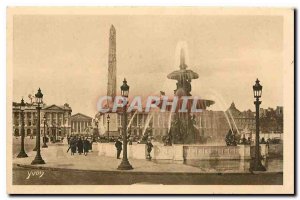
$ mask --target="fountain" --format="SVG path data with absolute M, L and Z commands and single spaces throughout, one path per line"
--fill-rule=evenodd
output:
M 195 72 L 186 68 L 189 68 L 185 62 L 185 53 L 183 47 L 180 52 L 180 69 L 172 72 L 166 77 L 177 81 L 176 85 L 177 87 L 174 91 L 174 95 L 178 97 L 177 109 L 174 115 L 174 117 L 171 123 L 171 127 L 168 134 L 171 139 L 172 137 L 172 143 L 177 144 L 191 144 L 195 143 L 195 139 L 196 135 L 199 135 L 198 130 L 195 126 L 195 123 L 193 113 L 191 112 L 192 104 L 193 99 L 189 99 L 187 103 L 187 112 L 184 113 L 178 112 L 178 108 L 181 108 L 183 103 L 183 97 L 192 96 L 191 92 L 192 90 L 191 83 L 192 79 L 198 79 L 199 75 Z M 196 105 L 197 109 L 202 109 L 204 110 L 215 102 L 211 100 L 198 99 Z
M 205 111 L 207 108 L 215 103 L 214 101 L 205 99 L 193 99 L 191 83 L 193 79 L 198 79 L 199 75 L 195 72 L 189 69 L 185 61 L 185 53 L 184 49 L 180 49 L 180 60 L 179 69 L 172 72 L 166 77 L 169 79 L 176 80 L 176 89 L 174 90 L 174 99 L 167 98 L 169 102 L 163 112 L 168 111 L 167 119 L 167 133 L 164 135 L 159 135 L 166 139 L 165 140 L 163 145 L 159 140 L 155 141 L 151 156 L 153 160 L 165 160 L 182 163 L 191 160 L 197 161 L 202 160 L 246 160 L 251 158 L 250 153 L 250 146 L 248 145 L 226 146 L 225 144 L 213 143 L 203 145 L 196 142 L 200 135 L 200 129 L 196 127 L 196 118 L 202 115 L 204 113 L 194 113 L 193 106 L 196 105 L 196 109 L 201 109 L 208 113 L 211 111 Z M 142 131 L 143 137 L 147 141 L 148 132 L 147 129 L 156 128 L 162 124 L 156 123 L 161 118 L 154 118 L 161 114 L 162 109 L 162 105 L 158 105 L 159 109 L 154 109 L 147 113 L 147 117 L 145 122 L 145 126 Z M 145 149 L 145 145 L 142 141 L 139 145 L 136 143 L 128 146 L 128 157 L 136 159 L 146 159 Z M 115 149 L 114 144 L 100 143 L 98 145 L 98 154 L 101 156 L 115 157 L 114 150 Z M 231 113 L 224 112 L 225 117 L 223 122 L 219 123 L 229 123 L 228 129 L 232 130 L 237 127 L 236 122 L 230 123 L 232 117 Z M 130 120 L 127 129 L 129 128 L 137 114 L 138 110 L 134 112 Z M 175 111 L 174 113 L 172 109 L 172 103 L 176 96 L 177 100 L 178 99 Z M 186 112 L 180 112 L 180 110 L 183 106 L 186 102 Z M 221 104 L 225 102 L 220 97 L 216 95 L 212 98 L 220 99 Z M 206 126 L 202 127 L 200 119 L 200 127 L 206 128 Z M 216 134 L 222 134 L 220 131 Z M 152 123 L 155 124 L 152 128 Z M 184 97 L 191 97 L 188 99 Z

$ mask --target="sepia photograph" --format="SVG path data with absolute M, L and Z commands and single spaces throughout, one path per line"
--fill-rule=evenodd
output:
M 7 191 L 11 194 L 202 194 L 294 194 L 294 10 L 286 8 L 211 8 L 187 7 L 8 7 L 7 12 L 7 149 Z

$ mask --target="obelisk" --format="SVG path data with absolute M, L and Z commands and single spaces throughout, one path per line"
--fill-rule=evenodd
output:
M 116 55 L 116 31 L 114 26 L 112 24 L 111 26 L 109 36 L 109 46 L 108 65 L 108 79 L 107 92 L 107 96 L 110 96 L 114 99 L 116 95 Z

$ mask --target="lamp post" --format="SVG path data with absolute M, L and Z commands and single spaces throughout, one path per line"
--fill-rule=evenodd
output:
M 36 122 L 37 120 L 35 113 L 33 113 L 33 117 L 32 115 L 34 122 L 32 125 L 34 126 L 35 125 L 38 124 Z M 36 140 L 36 144 L 33 150 L 33 151 L 37 151 L 37 138 Z M 35 137 L 37 137 L 37 135 L 35 132 Z M 34 133 L 33 132 L 33 134 L 34 134 Z M 35 123 L 36 123 L 36 124 L 35 124 Z
M 110 116 L 108 113 L 107 118 L 107 130 L 108 140 L 108 144 L 110 142 L 109 131 L 110 120 Z
M 37 126 L 36 143 L 36 151 L 37 153 L 35 158 L 32 162 L 31 164 L 33 165 L 38 164 L 45 164 L 45 161 L 42 159 L 40 151 L 40 112 L 41 108 L 40 106 L 43 102 L 43 95 L 40 88 L 39 88 L 37 93 L 35 95 L 36 100 L 37 104 L 37 108 L 36 106 L 37 112 Z
M 20 104 L 21 116 L 21 149 L 17 157 L 20 158 L 28 157 L 28 156 L 25 151 L 24 146 L 25 128 L 24 130 L 24 116 L 25 104 L 23 98 L 22 99 Z
M 98 130 L 99 123 L 98 118 L 95 118 L 96 134 L 98 139 L 99 133 L 99 128 Z
M 259 128 L 260 124 L 259 117 L 259 107 L 261 103 L 262 102 L 258 99 L 261 97 L 262 93 L 262 87 L 259 82 L 261 82 L 257 79 L 254 86 L 253 87 L 254 98 L 256 99 L 254 102 L 254 103 L 256 107 L 256 128 L 255 147 L 255 155 L 254 166 L 252 166 L 252 171 L 266 171 L 266 168 L 262 165 L 261 160 L 260 152 L 259 137 Z
M 44 127 L 44 131 L 43 144 L 42 148 L 48 148 L 47 144 L 46 143 L 46 128 L 45 130 L 46 124 L 46 119 L 47 121 L 46 117 L 46 113 L 43 118 Z
M 140 122 L 138 122 L 138 135 L 140 138 L 141 133 L 140 135 L 140 125 L 141 127 Z
M 123 156 L 122 161 L 118 167 L 119 170 L 129 170 L 133 169 L 133 168 L 129 162 L 127 156 L 127 106 L 129 90 L 129 87 L 125 78 L 124 79 L 123 84 L 121 87 L 121 94 L 123 98 L 123 104 L 124 102 L 123 109 L 123 146 Z

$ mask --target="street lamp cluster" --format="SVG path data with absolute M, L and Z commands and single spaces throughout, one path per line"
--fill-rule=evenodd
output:
M 43 144 L 42 148 L 48 148 L 48 147 L 46 143 L 47 141 L 46 138 L 47 140 L 46 135 L 46 129 L 45 129 L 47 121 L 46 115 L 45 113 L 43 119 L 44 131 Z
M 123 124 L 122 129 L 123 127 L 123 157 L 121 162 L 117 169 L 122 170 L 129 170 L 133 169 L 133 168 L 129 162 L 127 156 L 127 108 L 129 92 L 129 87 L 125 78 L 124 77 L 123 85 L 119 88 L 121 88 L 121 94 L 123 98 L 123 102 L 125 102 L 123 108 Z
M 107 118 L 107 133 L 108 137 L 107 135 L 108 139 L 108 144 L 110 142 L 109 131 L 110 120 L 110 116 L 108 113 Z
M 260 85 L 260 81 L 257 79 L 255 83 L 255 85 L 253 85 L 253 91 L 255 100 L 254 102 L 256 109 L 256 128 L 255 147 L 255 159 L 252 167 L 251 168 L 252 171 L 266 171 L 266 168 L 262 165 L 261 161 L 261 157 L 259 141 L 259 134 L 260 130 L 259 128 L 260 124 L 259 117 L 259 107 L 261 103 L 262 102 L 258 99 L 262 97 L 262 85 Z
M 37 94 L 36 92 L 35 97 L 37 105 L 36 110 L 37 108 L 37 127 L 36 144 L 36 149 L 37 153 L 34 160 L 33 160 L 31 164 L 33 165 L 38 164 L 45 164 L 45 161 L 42 159 L 40 151 L 40 115 L 41 105 L 43 102 L 43 95 L 40 88 L 39 87 Z
M 39 88 L 37 94 L 36 92 L 35 97 L 37 105 L 36 110 L 37 108 L 37 122 L 36 124 L 37 128 L 36 141 L 36 145 L 34 149 L 37 152 L 35 157 L 33 161 L 31 163 L 32 165 L 39 164 L 45 164 L 45 161 L 42 159 L 40 149 L 40 115 L 41 105 L 43 102 L 43 95 L 40 88 Z M 26 104 L 24 102 L 23 97 L 20 104 L 21 116 L 21 148 L 20 152 L 17 157 L 20 158 L 28 157 L 26 153 L 25 154 L 24 141 L 25 134 L 24 123 L 24 112 Z M 44 143 L 43 147 L 45 148 L 47 146 L 44 141 Z M 44 132 L 45 130 L 45 120 L 44 122 Z
M 25 128 L 24 130 L 24 126 L 25 124 L 24 121 L 24 112 L 26 104 L 24 102 L 23 97 L 20 104 L 21 116 L 21 148 L 20 152 L 17 157 L 20 158 L 28 157 L 28 156 L 25 151 L 24 146 Z

